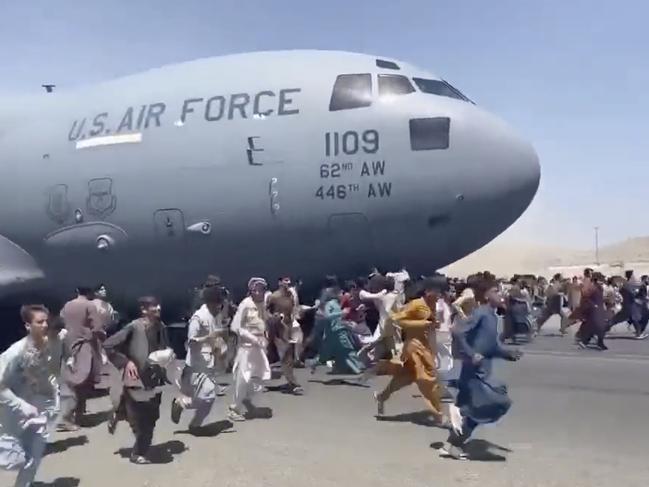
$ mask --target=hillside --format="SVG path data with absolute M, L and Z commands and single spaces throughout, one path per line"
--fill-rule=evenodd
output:
M 510 276 L 517 273 L 527 273 L 547 275 L 552 273 L 549 267 L 592 265 L 595 261 L 595 253 L 593 249 L 584 250 L 529 244 L 518 244 L 504 243 L 496 241 L 488 245 L 459 261 L 448 266 L 445 270 L 447 274 L 455 276 L 464 276 L 477 271 L 488 270 L 500 276 Z M 600 248 L 599 259 L 601 264 L 613 264 L 641 262 L 649 262 L 649 237 L 638 237 Z

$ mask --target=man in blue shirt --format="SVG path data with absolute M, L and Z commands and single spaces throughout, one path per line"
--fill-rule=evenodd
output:
M 496 422 L 509 410 L 511 403 L 507 393 L 506 385 L 498 382 L 492 376 L 492 362 L 496 357 L 511 361 L 517 361 L 521 356 L 520 351 L 502 348 L 498 338 L 498 318 L 496 312 L 503 302 L 498 286 L 495 281 L 488 280 L 478 286 L 478 297 L 483 304 L 475 310 L 464 325 L 457 326 L 453 331 L 453 338 L 462 360 L 462 369 L 458 383 L 458 393 L 456 404 L 462 414 L 463 420 L 461 430 L 453 429 L 448 439 L 448 444 L 440 450 L 441 455 L 459 459 L 465 458 L 464 445 L 478 425 Z

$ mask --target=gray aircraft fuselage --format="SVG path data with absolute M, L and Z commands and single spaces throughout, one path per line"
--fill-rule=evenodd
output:
M 61 91 L 12 101 L 0 114 L 0 288 L 4 293 L 41 287 L 63 298 L 77 285 L 104 282 L 118 298 L 129 300 L 146 293 L 172 300 L 213 272 L 227 283 L 238 288 L 253 274 L 273 279 L 286 274 L 314 280 L 328 273 L 353 276 L 375 266 L 390 270 L 403 266 L 413 271 L 433 271 L 482 247 L 512 224 L 530 204 L 539 186 L 540 170 L 535 150 L 503 122 L 469 101 L 435 75 L 402 62 L 353 53 L 318 51 L 285 51 L 233 55 L 173 65 L 70 92 Z

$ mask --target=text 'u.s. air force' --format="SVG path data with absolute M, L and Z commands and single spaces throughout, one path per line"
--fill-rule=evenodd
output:
M 69 141 L 75 141 L 87 138 L 145 130 L 162 126 L 166 123 L 180 125 L 193 121 L 213 122 L 261 117 L 296 115 L 300 112 L 296 97 L 301 92 L 301 88 L 285 88 L 278 90 L 265 90 L 253 93 L 239 93 L 203 97 L 199 96 L 187 98 L 178 106 L 170 107 L 164 102 L 130 106 L 117 113 L 111 113 L 106 111 L 78 119 L 73 121 L 68 134 Z

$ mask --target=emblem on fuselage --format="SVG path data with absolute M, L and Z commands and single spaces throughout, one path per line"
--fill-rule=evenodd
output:
M 88 213 L 96 217 L 103 218 L 110 215 L 116 210 L 117 198 L 112 192 L 113 181 L 109 178 L 99 178 L 88 181 L 88 195 L 86 203 Z
M 48 202 L 46 211 L 50 219 L 51 219 L 57 223 L 62 224 L 67 220 L 71 213 L 71 206 L 68 197 L 68 187 L 64 184 L 59 184 L 50 188 L 48 192 Z

